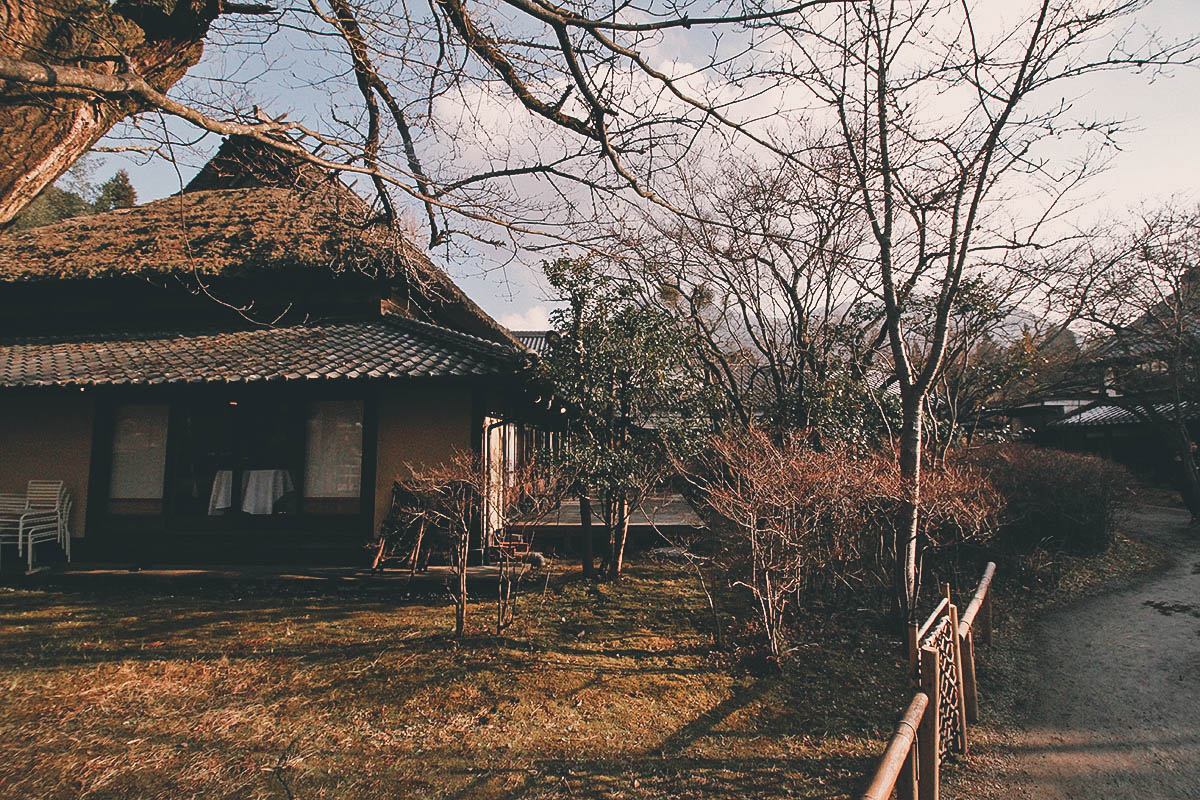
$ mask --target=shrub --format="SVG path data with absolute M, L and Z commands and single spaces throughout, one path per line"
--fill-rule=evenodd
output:
M 883 453 L 865 453 L 836 446 L 813 448 L 806 437 L 779 438 L 754 429 L 713 438 L 704 458 L 688 472 L 702 502 L 724 521 L 725 545 L 716 555 L 731 587 L 747 592 L 772 655 L 781 656 L 788 622 L 797 608 L 817 600 L 829 601 L 846 592 L 860 601 L 865 590 L 888 588 L 892 570 L 896 524 L 903 501 L 899 469 L 895 458 Z M 990 485 L 967 463 L 955 463 L 927 472 L 923 485 L 922 542 L 935 548 L 949 548 L 986 535 L 998 504 Z
M 965 452 L 960 459 L 987 475 L 1002 499 L 995 544 L 1002 550 L 1026 554 L 1037 548 L 1060 549 L 1081 554 L 1101 553 L 1112 543 L 1118 502 L 1127 495 L 1133 479 L 1123 467 L 1096 456 L 1019 444 L 999 444 L 975 448 Z
M 889 589 L 894 564 L 895 542 L 904 494 L 897 459 L 888 452 L 867 453 L 837 446 L 814 448 L 809 437 L 778 437 L 754 429 L 715 437 L 701 459 L 688 465 L 687 475 L 697 497 L 718 519 L 722 537 L 712 560 L 728 586 L 749 602 L 749 617 L 740 619 L 744 629 L 761 631 L 772 656 L 778 659 L 785 651 L 789 628 L 802 608 L 851 598 L 857 605 Z M 1111 542 L 1117 504 L 1131 479 L 1121 467 L 1096 457 L 1019 445 L 992 445 L 953 453 L 944 463 L 923 469 L 919 543 L 923 570 L 948 581 L 965 568 L 974 579 L 984 557 L 1015 556 L 1017 560 L 1043 556 L 1047 551 L 1098 552 Z

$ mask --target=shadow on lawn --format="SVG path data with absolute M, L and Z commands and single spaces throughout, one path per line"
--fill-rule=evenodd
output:
M 19 666 L 33 662 L 46 667 L 112 661 L 202 660 L 256 658 L 266 655 L 317 662 L 364 657 L 448 645 L 448 637 L 434 633 L 414 637 L 412 617 L 426 614 L 431 605 L 427 599 L 381 598 L 376 594 L 279 590 L 278 585 L 185 582 L 169 594 L 138 581 L 112 580 L 71 591 L 49 590 L 0 592 L 0 643 L 0 666 Z M 350 626 L 365 616 L 372 616 L 369 633 Z
M 733 694 L 667 735 L 658 746 L 646 752 L 615 757 L 569 758 L 536 758 L 522 767 L 492 766 L 457 774 L 466 783 L 436 796 L 445 800 L 480 798 L 511 800 L 566 797 L 605 800 L 625 798 L 830 796 L 854 792 L 876 755 L 856 755 L 808 746 L 790 750 L 780 747 L 780 739 L 805 736 L 800 722 L 790 717 L 774 717 L 765 723 L 757 717 L 753 723 L 730 724 L 730 720 L 752 707 L 788 696 L 785 676 L 769 676 L 741 685 Z M 827 731 L 825 735 L 842 736 L 849 731 Z
M 840 648 L 810 647 L 783 674 L 743 669 L 709 653 L 707 611 L 693 586 L 674 572 L 633 570 L 624 585 L 599 587 L 567 575 L 523 595 L 517 624 L 504 636 L 477 634 L 458 644 L 449 634 L 452 608 L 444 598 L 407 597 L 404 585 L 381 588 L 266 579 L 146 581 L 135 575 L 0 594 L 0 675 L 43 669 L 75 671 L 81 686 L 88 667 L 106 663 L 135 662 L 120 681 L 189 681 L 185 691 L 164 701 L 170 709 L 212 710 L 215 719 L 258 718 L 256 708 L 270 708 L 280 722 L 231 744 L 230 732 L 189 726 L 180 741 L 230 758 L 230 748 L 253 751 L 255 780 L 286 782 L 295 796 L 375 796 L 376 781 L 403 781 L 396 794 L 424 787 L 417 797 L 521 799 L 822 796 L 850 793 L 871 762 L 853 743 L 889 721 L 904 671 L 896 667 L 897 687 L 863 667 L 879 661 L 879 640 L 869 626 L 827 632 L 846 641 Z M 113 682 L 111 697 L 77 725 L 125 757 L 131 734 L 124 727 L 128 704 L 145 702 Z M 431 736 L 465 716 L 472 720 L 450 744 L 431 744 Z M 516 722 L 520 745 L 491 739 L 484 729 L 503 731 L 506 717 Z M 303 738 L 305 758 L 290 766 L 285 735 Z M 578 724 L 594 738 L 581 743 L 558 738 L 568 724 Z M 487 626 L 490 595 L 483 591 L 473 625 Z M 657 716 L 636 720 L 620 713 L 634 704 Z M 521 725 L 547 726 L 545 735 L 525 736 Z M 184 748 L 163 769 L 184 769 Z M 52 720 L 62 700 L 43 697 Z M 237 681 L 248 688 L 243 696 L 227 691 Z M 573 711 L 594 702 L 595 717 Z M 127 780 L 142 780 L 131 766 Z
M 718 758 L 649 755 L 633 758 L 542 760 L 532 769 L 486 770 L 475 773 L 463 788 L 438 796 L 444 800 L 463 800 L 486 797 L 498 800 L 531 800 L 535 798 L 587 798 L 591 800 L 613 800 L 617 798 L 698 797 L 742 798 L 756 797 L 803 796 L 826 797 L 852 793 L 871 758 L 833 755 L 808 757 Z M 487 786 L 487 780 L 500 774 L 507 779 L 503 790 Z

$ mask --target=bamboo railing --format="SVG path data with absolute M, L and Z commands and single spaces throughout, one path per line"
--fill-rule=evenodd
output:
M 888 800 L 898 782 L 909 788 L 908 794 L 901 792 L 901 798 L 915 798 L 914 790 L 917 785 L 917 749 L 913 746 L 917 736 L 917 729 L 925 715 L 929 700 L 925 693 L 916 693 L 899 723 L 884 753 L 871 783 L 862 796 L 863 800 Z
M 951 599 L 949 585 L 945 586 L 946 595 L 921 626 L 909 625 L 908 646 L 910 677 L 917 691 L 900 720 L 860 800 L 886 800 L 894 795 L 901 800 L 939 800 L 941 764 L 949 753 L 967 754 L 967 725 L 978 721 L 979 695 L 976 678 L 974 636 L 976 621 L 983 642 L 990 645 L 992 636 L 992 599 L 991 586 L 997 565 L 989 561 L 977 588 L 961 617 Z

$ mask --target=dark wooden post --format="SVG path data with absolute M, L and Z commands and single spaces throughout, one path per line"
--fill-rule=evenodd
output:
M 920 683 L 919 670 L 919 656 L 918 627 L 915 622 L 910 622 L 907 627 L 907 648 L 909 667 L 909 673 L 910 681 L 913 687 L 918 687 Z
M 939 800 L 940 792 L 939 755 L 939 727 L 940 705 L 939 678 L 940 667 L 938 652 L 930 648 L 922 648 L 920 652 L 920 664 L 922 691 L 926 694 L 929 700 L 918 731 L 918 751 L 919 765 L 918 774 L 919 800 Z

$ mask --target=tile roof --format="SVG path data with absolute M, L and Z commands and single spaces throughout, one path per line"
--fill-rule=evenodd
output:
M 1051 427 L 1082 427 L 1138 424 L 1143 421 L 1137 414 L 1125 408 L 1113 405 L 1097 405 L 1077 412 L 1050 423 Z M 1181 418 L 1185 420 L 1200 419 L 1200 405 L 1185 401 L 1180 406 Z M 1174 403 L 1162 403 L 1152 406 L 1156 413 L 1163 416 L 1174 415 Z
M 523 330 L 513 330 L 511 332 L 514 338 L 522 345 L 540 357 L 544 357 L 548 351 L 549 347 L 547 337 L 550 331 L 542 330 L 535 331 Z
M 207 383 L 246 383 L 346 379 L 370 379 L 511 374 L 521 369 L 523 360 L 514 349 L 434 325 L 390 315 L 373 320 L 221 332 L 155 332 L 0 340 L 0 387 L 194 384 Z

